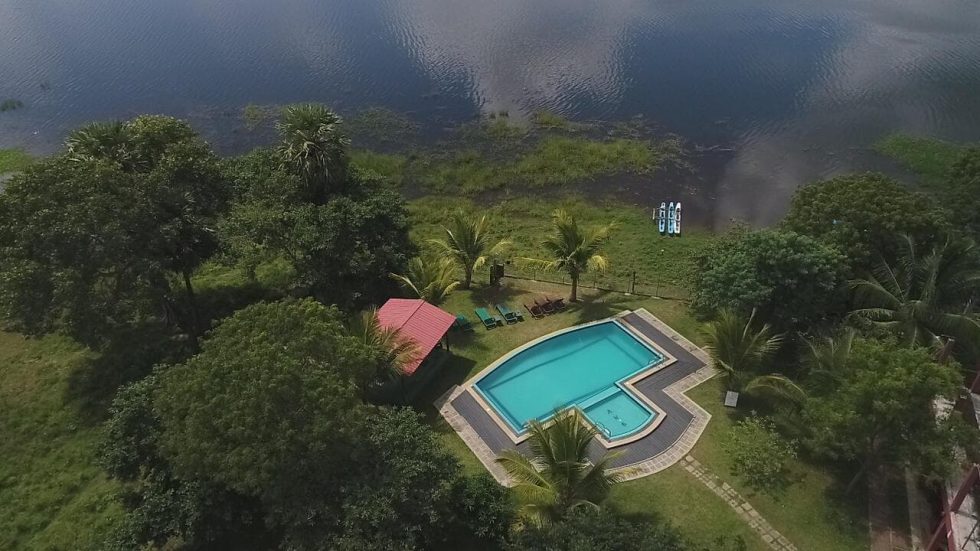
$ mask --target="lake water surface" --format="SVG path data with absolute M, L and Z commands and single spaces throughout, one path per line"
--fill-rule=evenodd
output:
M 223 152 L 240 151 L 250 145 L 239 120 L 240 108 L 249 103 L 271 105 L 310 100 L 327 102 L 345 113 L 376 105 L 407 113 L 433 127 L 447 126 L 488 112 L 506 110 L 514 117 L 544 108 L 574 119 L 626 119 L 640 114 L 695 146 L 733 149 L 723 154 L 703 155 L 704 171 L 670 191 L 692 203 L 687 215 L 709 222 L 738 217 L 765 223 L 779 216 L 794 188 L 813 179 L 855 169 L 877 168 L 881 161 L 866 148 L 884 134 L 899 131 L 957 140 L 980 140 L 980 3 L 976 0 L 569 0 L 170 0 L 152 3 L 127 0 L 0 0 L 0 99 L 22 99 L 26 108 L 0 114 L 0 147 L 21 146 L 40 153 L 55 150 L 68 130 L 86 121 L 155 112 L 187 117 Z M 659 202 L 663 193 L 655 177 L 627 184 L 631 198 Z

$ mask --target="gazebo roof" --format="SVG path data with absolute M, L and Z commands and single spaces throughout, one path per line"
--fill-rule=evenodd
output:
M 404 374 L 412 375 L 423 361 L 436 346 L 455 321 L 455 316 L 421 299 L 389 299 L 378 311 L 378 320 L 381 327 L 398 329 L 403 336 L 414 341 L 418 349 L 418 355 L 413 361 L 404 366 Z

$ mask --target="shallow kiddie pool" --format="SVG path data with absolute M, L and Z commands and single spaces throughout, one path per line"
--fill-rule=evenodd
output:
M 631 435 L 643 429 L 657 417 L 657 413 L 637 399 L 623 386 L 623 382 L 661 363 L 665 357 L 638 339 L 616 321 L 607 321 L 564 332 L 543 340 L 509 358 L 475 382 L 473 388 L 495 411 L 517 436 L 525 434 L 528 420 L 546 421 L 555 411 L 571 407 L 578 407 L 587 419 L 611 442 Z

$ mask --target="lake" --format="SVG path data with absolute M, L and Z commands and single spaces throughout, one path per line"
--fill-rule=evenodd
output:
M 91 120 L 128 117 L 149 111 L 188 118 L 220 151 L 230 153 L 249 149 L 255 142 L 241 127 L 241 109 L 247 104 L 274 105 L 314 99 L 346 113 L 377 105 L 407 113 L 433 130 L 472 119 L 482 113 L 507 111 L 513 119 L 543 108 L 573 119 L 620 120 L 639 115 L 686 139 L 701 164 L 698 173 L 663 184 L 654 177 L 621 184 L 622 193 L 638 203 L 658 203 L 666 193 L 689 201 L 688 218 L 710 224 L 736 217 L 764 224 L 778 218 L 796 186 L 832 174 L 887 165 L 867 148 L 882 135 L 898 131 L 956 140 L 980 140 L 980 4 L 975 0 L 832 0 L 816 2 L 781 0 L 362 0 L 342 1 L 170 0 L 162 3 L 121 0 L 0 0 L 0 99 L 19 98 L 26 107 L 0 114 L 0 147 L 21 146 L 41 154 L 56 149 L 69 129 Z

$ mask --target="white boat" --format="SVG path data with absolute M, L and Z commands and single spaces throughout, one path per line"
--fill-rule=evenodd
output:
M 675 205 L 673 201 L 668 204 L 667 223 L 667 232 L 670 236 L 675 233 L 676 224 L 675 211 Z
M 665 202 L 662 202 L 659 208 L 657 216 L 658 222 L 659 231 L 662 236 L 666 233 L 666 214 L 667 208 Z
M 675 222 L 674 235 L 681 236 L 681 216 L 682 212 L 681 202 L 677 202 L 675 206 Z

